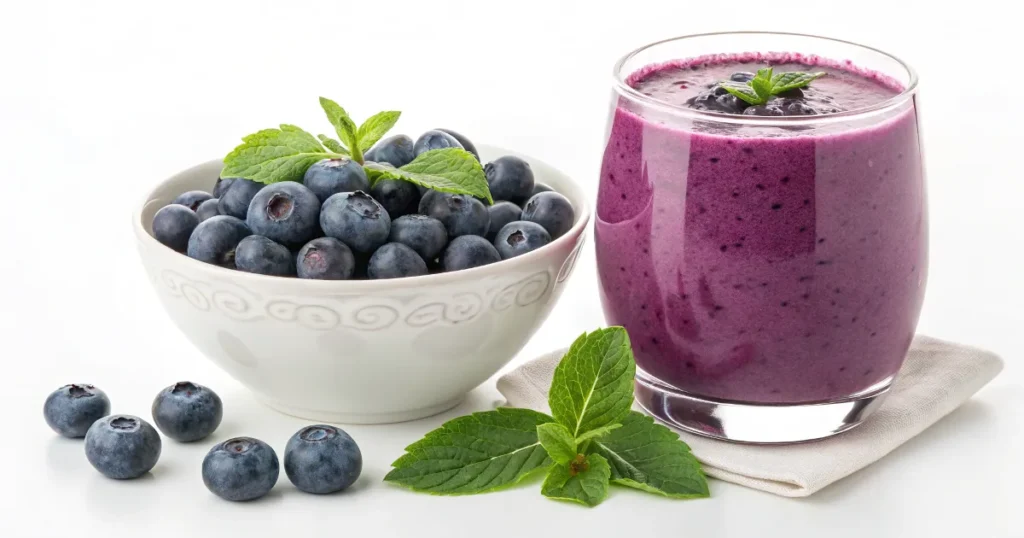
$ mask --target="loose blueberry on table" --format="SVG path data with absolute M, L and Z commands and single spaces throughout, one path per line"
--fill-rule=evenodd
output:
M 215 445 L 204 458 L 202 465 L 202 475 L 204 483 L 211 492 L 226 500 L 233 501 L 248 501 L 263 497 L 273 488 L 279 478 L 280 466 L 276 452 L 265 442 L 249 437 L 237 437 Z
M 44 417 L 48 425 L 57 433 L 65 437 L 74 438 L 80 438 L 85 436 L 90 426 L 96 421 L 110 413 L 110 401 L 103 391 L 90 384 L 70 384 L 59 388 L 48 396 L 44 404 Z
M 353 484 L 359 477 L 362 467 L 362 457 L 359 447 L 349 434 L 337 428 L 327 425 L 314 425 L 303 428 L 290 438 L 285 449 L 284 462 L 285 471 L 290 481 L 301 491 L 317 494 L 328 494 L 344 490 Z
M 433 129 L 414 139 L 405 135 L 384 136 L 401 114 L 392 110 L 378 113 L 357 128 L 341 107 L 323 97 L 320 101 L 339 138 L 315 136 L 289 124 L 252 134 L 224 158 L 224 167 L 209 192 L 193 190 L 181 194 L 153 215 L 152 233 L 160 243 L 199 261 L 261 275 L 333 280 L 412 277 L 439 271 L 457 271 L 497 262 L 535 250 L 565 234 L 575 222 L 574 210 L 568 199 L 535 179 L 530 163 L 516 156 L 503 156 L 482 165 L 476 147 L 466 136 L 449 129 Z M 518 226 L 502 236 L 503 229 L 513 223 Z
M 85 436 L 85 450 L 88 461 L 101 473 L 109 478 L 118 479 L 131 479 L 136 478 L 150 471 L 156 464 L 161 453 L 162 443 L 159 435 L 152 425 L 138 417 L 129 415 L 111 415 L 98 420 L 92 424 Z
M 163 434 L 177 441 L 186 443 L 200 440 L 206 438 L 216 430 L 222 420 L 223 408 L 221 400 L 215 392 L 204 386 L 185 381 L 177 383 L 161 391 L 152 403 L 152 414 L 155 424 Z

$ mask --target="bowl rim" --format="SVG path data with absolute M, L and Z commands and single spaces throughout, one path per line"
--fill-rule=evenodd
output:
M 179 171 L 167 177 L 150 187 L 135 206 L 132 213 L 132 224 L 136 237 L 147 249 L 152 248 L 159 252 L 179 256 L 182 262 L 198 270 L 209 270 L 224 277 L 254 284 L 280 285 L 324 293 L 353 293 L 368 292 L 405 286 L 419 287 L 457 283 L 463 280 L 486 276 L 506 270 L 522 269 L 540 262 L 543 257 L 557 246 L 569 246 L 582 240 L 574 239 L 582 235 L 591 217 L 589 204 L 585 192 L 577 181 L 560 169 L 544 161 L 522 153 L 487 144 L 478 144 L 479 148 L 505 155 L 514 155 L 544 166 L 559 176 L 560 183 L 569 183 L 580 199 L 572 200 L 576 211 L 576 221 L 567 232 L 544 247 L 513 258 L 486 265 L 458 271 L 390 279 L 331 280 L 309 279 L 265 275 L 235 270 L 195 260 L 164 245 L 147 231 L 142 215 L 158 190 L 182 176 L 201 168 L 223 162 L 220 158 L 208 160 Z

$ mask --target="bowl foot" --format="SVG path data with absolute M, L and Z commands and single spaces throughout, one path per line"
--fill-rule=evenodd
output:
M 431 406 L 403 411 L 374 413 L 375 412 L 341 412 L 328 410 L 310 409 L 284 404 L 256 394 L 257 399 L 265 405 L 281 413 L 303 419 L 317 422 L 343 424 L 384 424 L 411 421 L 435 415 L 454 408 L 465 399 L 465 395 Z

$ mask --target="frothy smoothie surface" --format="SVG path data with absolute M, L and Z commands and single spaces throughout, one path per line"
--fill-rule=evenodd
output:
M 720 83 L 746 83 L 762 68 L 771 66 L 775 73 L 800 72 L 826 73 L 824 77 L 814 80 L 808 87 L 780 95 L 776 100 L 783 102 L 789 100 L 806 102 L 810 107 L 811 114 L 825 114 L 859 110 L 885 101 L 903 91 L 898 82 L 879 73 L 861 69 L 850 63 L 841 63 L 818 57 L 809 57 L 793 54 L 754 55 L 746 54 L 720 58 L 707 57 L 650 66 L 635 73 L 626 80 L 630 86 L 643 94 L 669 104 L 688 108 L 707 109 L 693 102 L 703 94 L 722 97 L 739 110 L 732 110 L 711 106 L 711 111 L 743 113 L 749 106 L 719 88 Z
M 916 112 L 912 100 L 888 114 L 828 131 L 779 127 L 768 131 L 733 125 L 717 128 L 703 120 L 690 123 L 646 115 L 644 110 L 623 99 L 615 109 L 602 164 L 595 233 L 601 294 L 608 323 L 627 327 L 639 367 L 647 374 L 687 393 L 714 399 L 770 403 L 801 403 L 833 400 L 885 386 L 899 369 L 915 331 L 926 279 L 927 223 Z M 640 70 L 629 80 L 640 92 L 681 107 L 712 84 L 739 72 L 754 72 L 766 64 L 732 59 L 717 62 L 681 61 Z M 813 65 L 788 62 L 775 63 L 776 70 L 827 70 L 806 92 L 841 110 L 855 110 L 890 99 L 901 91 L 894 81 L 842 63 L 819 60 Z

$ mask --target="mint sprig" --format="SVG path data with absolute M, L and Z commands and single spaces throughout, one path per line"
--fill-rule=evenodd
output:
M 549 471 L 542 486 L 542 494 L 550 498 L 575 502 L 589 506 L 595 506 L 606 498 L 610 482 L 611 469 L 607 460 L 601 455 L 594 453 L 585 456 L 581 453 L 567 463 L 554 465 Z
M 460 148 L 445 148 L 425 152 L 416 157 L 413 161 L 399 168 L 384 163 L 368 163 L 363 166 L 372 185 L 382 179 L 395 179 L 408 181 L 418 185 L 438 191 L 457 194 L 465 194 L 484 199 L 489 203 L 493 202 L 482 166 L 472 154 Z
M 363 165 L 372 184 L 382 178 L 408 181 L 427 188 L 449 193 L 470 195 L 493 203 L 482 166 L 471 153 L 455 148 L 426 151 L 400 169 L 381 163 L 364 162 L 364 154 L 396 124 L 401 115 L 400 111 L 383 111 L 372 116 L 357 127 L 345 109 L 332 100 L 320 96 L 320 104 L 339 139 L 322 134 L 315 136 L 293 125 L 283 124 L 279 128 L 262 130 L 244 137 L 242 143 L 226 155 L 220 178 L 243 178 L 267 184 L 285 181 L 302 182 L 306 170 L 319 160 L 347 157 Z
M 706 497 L 710 494 L 699 464 L 677 434 L 642 414 L 630 411 L 635 363 L 626 331 L 621 327 L 611 327 L 580 336 L 557 365 L 548 397 L 553 417 L 530 410 L 507 408 L 473 414 L 449 421 L 405 449 L 407 453 L 394 462 L 385 480 L 418 491 L 445 495 L 483 493 L 509 486 L 542 469 L 547 469 L 541 491 L 546 497 L 594 506 L 603 501 L 610 485 L 619 485 L 678 499 Z
M 731 94 L 751 105 L 764 105 L 774 96 L 789 90 L 805 87 L 818 78 L 825 76 L 825 72 L 810 73 L 802 72 L 792 72 L 773 74 L 773 67 L 758 69 L 756 76 L 747 83 L 724 82 L 719 85 Z

